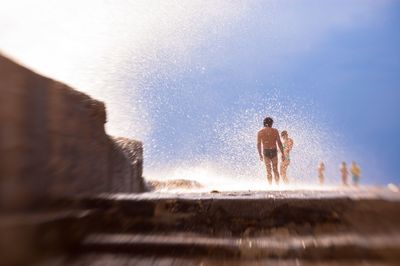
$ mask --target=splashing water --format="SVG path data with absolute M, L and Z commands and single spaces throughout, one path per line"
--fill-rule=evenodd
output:
M 286 129 L 295 142 L 288 174 L 292 185 L 314 184 L 316 180 L 316 166 L 321 159 L 328 165 L 327 177 L 336 175 L 336 169 L 343 151 L 327 125 L 323 125 L 313 114 L 319 108 L 306 99 L 286 98 L 279 87 L 272 90 L 270 86 L 260 86 L 264 93 L 228 82 L 236 72 L 214 74 L 212 69 L 228 68 L 219 62 L 230 59 L 223 56 L 233 37 L 244 34 L 255 16 L 256 1 L 237 2 L 225 0 L 208 2 L 200 1 L 118 1 L 114 3 L 106 1 L 67 1 L 54 3 L 48 0 L 29 2 L 23 1 L 5 1 L 1 12 L 0 37 L 1 49 L 41 72 L 64 81 L 97 98 L 106 102 L 108 113 L 107 129 L 110 134 L 128 136 L 142 140 L 145 145 L 145 176 L 150 179 L 165 179 L 180 178 L 196 180 L 210 188 L 227 189 L 259 189 L 265 186 L 265 171 L 257 156 L 255 139 L 256 133 L 266 115 L 273 116 L 276 122 L 274 126 L 281 130 Z M 273 27 L 276 11 L 273 4 L 268 4 L 272 7 L 264 17 L 265 28 Z M 250 86 L 244 79 L 246 73 L 242 70 L 236 80 L 242 75 L 244 86 Z M 271 35 L 273 53 L 278 45 Z M 24 17 L 23 22 L 12 15 L 17 14 Z
M 259 161 L 256 149 L 256 133 L 261 128 L 262 122 L 266 115 L 273 116 L 276 122 L 273 126 L 281 130 L 287 130 L 295 143 L 291 156 L 291 162 L 288 172 L 291 186 L 283 185 L 284 189 L 309 186 L 317 183 L 317 165 L 322 160 L 328 165 L 339 165 L 338 159 L 345 153 L 340 149 L 339 138 L 335 138 L 335 134 L 329 131 L 329 127 L 316 123 L 310 111 L 314 110 L 313 106 L 304 104 L 304 99 L 301 105 L 297 106 L 298 102 L 284 98 L 276 91 L 271 93 L 272 97 L 267 100 L 261 99 L 253 100 L 253 108 L 225 110 L 214 123 L 207 135 L 207 142 L 204 146 L 211 146 L 204 153 L 184 151 L 186 158 L 180 161 L 168 162 L 153 166 L 153 171 L 149 171 L 149 176 L 158 179 L 192 179 L 204 184 L 209 188 L 216 188 L 220 190 L 258 190 L 267 188 L 265 168 L 263 163 Z M 336 167 L 327 169 L 327 184 L 337 184 L 334 179 L 328 179 L 336 175 Z M 198 141 L 201 137 L 192 136 L 192 141 L 185 142 L 186 147 L 198 147 Z

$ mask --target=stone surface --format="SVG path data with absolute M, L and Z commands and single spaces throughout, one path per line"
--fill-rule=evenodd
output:
M 104 104 L 59 82 L 42 76 L 0 55 L 0 210 L 17 210 L 29 208 L 50 198 L 63 197 L 86 196 L 107 192 L 141 192 L 143 187 L 142 175 L 142 146 L 140 142 L 126 139 L 115 139 L 106 135 L 104 127 L 106 120 L 106 113 Z
M 93 224 L 95 219 L 95 212 L 86 210 L 61 210 L 36 213 L 13 214 L 3 215 L 0 218 L 0 265 L 31 265 L 34 261 L 53 256 L 75 247 L 84 237 L 86 233 Z
M 400 231 L 400 193 L 394 193 L 384 189 L 340 190 L 328 191 L 279 191 L 200 193 L 146 193 L 134 195 L 125 194 L 109 196 L 103 196 L 87 200 L 85 208 L 100 208 L 105 210 L 102 223 L 107 230 L 116 230 L 124 226 L 124 232 L 142 232 L 187 231 L 214 236 L 226 235 L 241 236 L 245 234 L 256 235 L 306 235 L 310 234 L 347 232 L 353 230 L 366 233 L 379 233 L 391 231 Z
M 383 189 L 369 189 L 356 190 L 284 191 L 198 193 L 175 194 L 171 193 L 146 193 L 135 195 L 123 195 L 103 196 L 83 201 L 81 205 L 87 208 L 95 208 L 102 214 L 96 219 L 98 227 L 87 236 L 77 251 L 66 255 L 57 261 L 52 260 L 53 265 L 223 265 L 397 265 L 400 260 L 400 194 Z
M 66 266 L 90 266 L 109 265 L 116 266 L 120 265 L 129 266 L 145 266 L 149 265 L 154 266 L 219 266 L 269 266 L 398 266 L 397 261 L 392 261 L 386 262 L 362 259 L 344 260 L 338 260 L 318 261 L 298 259 L 264 258 L 254 259 L 241 259 L 239 260 L 235 257 L 228 256 L 221 258 L 216 258 L 212 256 L 202 256 L 192 257 L 188 256 L 184 257 L 178 256 L 174 253 L 161 256 L 138 255 L 134 255 L 127 253 L 99 253 L 93 252 L 74 258 L 68 258 L 60 257 L 54 258 L 36 265 L 37 266 L 57 266 L 61 265 Z
M 110 192 L 115 193 L 121 192 L 132 193 L 145 191 L 146 189 L 142 176 L 143 168 L 143 150 L 141 142 L 121 137 L 113 137 L 110 142 L 111 150 L 110 163 L 111 167 L 110 171 L 113 178 L 110 181 L 109 188 L 110 186 Z
M 184 189 L 188 190 L 195 189 L 193 190 L 204 188 L 203 185 L 196 181 L 183 179 L 173 179 L 171 180 L 151 180 L 147 181 L 147 184 L 150 190 L 161 191 L 165 190 L 169 191 L 180 190 Z

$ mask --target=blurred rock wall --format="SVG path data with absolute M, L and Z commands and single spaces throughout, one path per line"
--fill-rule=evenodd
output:
M 104 127 L 106 120 L 106 113 L 104 104 L 61 83 L 37 74 L 0 55 L 0 210 L 26 208 L 45 199 L 52 198 L 91 195 L 106 192 L 138 192 L 143 191 L 142 171 L 142 144 L 137 141 L 119 138 L 113 138 L 106 135 Z
M 131 139 L 120 137 L 115 137 L 110 140 L 111 149 L 110 168 L 113 178 L 111 178 L 109 186 L 112 193 L 121 192 L 134 192 L 143 191 L 145 186 L 142 178 L 136 178 L 142 176 L 143 166 L 143 152 L 142 143 Z

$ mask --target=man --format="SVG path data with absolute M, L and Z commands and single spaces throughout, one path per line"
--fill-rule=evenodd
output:
M 359 166 L 353 161 L 352 164 L 350 171 L 352 175 L 353 185 L 356 187 L 358 187 L 359 180 L 360 178 L 361 170 Z
M 343 161 L 340 167 L 340 170 L 342 179 L 342 183 L 344 186 L 348 186 L 348 181 L 347 183 L 348 177 L 348 172 L 346 162 Z
M 276 183 L 279 184 L 279 180 L 280 178 L 278 170 L 277 145 L 277 143 L 283 157 L 284 152 L 281 140 L 279 134 L 278 130 L 272 127 L 273 123 L 273 119 L 269 117 L 266 117 L 263 122 L 264 127 L 258 131 L 257 138 L 257 147 L 259 155 L 260 160 L 264 162 L 266 167 L 267 173 L 267 178 L 270 185 L 272 184 L 271 162 L 272 166 Z
M 284 184 L 288 184 L 289 182 L 287 175 L 287 169 L 290 163 L 290 153 L 292 149 L 294 143 L 292 139 L 290 137 L 289 139 L 288 132 L 285 130 L 281 132 L 281 136 L 283 140 L 283 150 L 284 152 L 282 158 L 280 176 L 281 174 L 283 181 L 286 183 Z
M 322 162 L 321 161 L 318 167 L 318 173 L 319 181 L 320 185 L 323 185 L 325 180 L 325 164 Z

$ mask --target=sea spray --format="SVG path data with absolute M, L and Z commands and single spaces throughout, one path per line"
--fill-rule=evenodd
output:
M 309 100 L 284 96 L 275 88 L 271 90 L 270 97 L 252 99 L 251 103 L 252 107 L 243 108 L 243 103 L 234 104 L 219 114 L 215 114 L 217 119 L 210 118 L 209 122 L 215 121 L 206 134 L 207 141 L 201 142 L 203 132 L 197 137 L 192 135 L 192 140 L 184 143 L 189 149 L 180 149 L 188 151 L 191 147 L 200 143 L 205 147 L 197 147 L 192 149 L 199 150 L 203 149 L 205 153 L 182 152 L 183 159 L 160 162 L 147 171 L 149 178 L 160 179 L 189 179 L 201 182 L 210 188 L 221 188 L 225 185 L 227 189 L 267 189 L 265 166 L 259 159 L 256 148 L 256 133 L 262 126 L 262 122 L 265 116 L 272 116 L 275 121 L 274 126 L 280 130 L 287 130 L 295 144 L 291 154 L 291 162 L 288 173 L 291 187 L 296 186 L 313 185 L 317 183 L 317 174 L 316 169 L 319 162 L 324 161 L 327 166 L 327 184 L 337 184 L 336 175 L 336 167 L 344 153 L 343 149 L 340 144 L 340 139 L 332 130 L 332 125 L 317 122 L 318 115 L 314 115 L 320 106 L 312 104 Z M 157 147 L 161 154 L 168 153 L 161 147 Z M 169 150 L 171 157 L 175 150 Z

